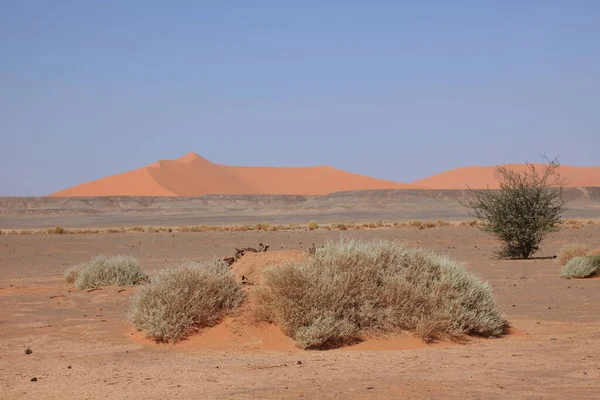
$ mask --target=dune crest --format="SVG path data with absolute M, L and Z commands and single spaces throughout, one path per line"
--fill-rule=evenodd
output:
M 471 166 L 467 167 L 454 169 L 423 179 L 412 182 L 412 185 L 424 188 L 433 189 L 465 189 L 469 187 L 473 189 L 498 189 L 502 177 L 497 171 L 497 166 Z M 565 187 L 600 187 L 600 167 L 574 167 L 561 165 L 558 170 L 559 173 L 564 180 Z M 527 168 L 526 164 L 505 164 L 504 166 L 516 171 L 523 171 Z M 532 164 L 541 171 L 545 168 L 545 164 Z
M 414 186 L 355 174 L 325 166 L 311 167 L 238 167 L 215 164 L 192 152 L 174 160 L 161 160 L 142 168 L 107 177 L 70 188 L 51 194 L 52 197 L 124 196 L 200 196 L 208 194 L 263 194 L 296 195 L 324 195 L 339 191 L 382 189 L 391 189 L 414 188 Z

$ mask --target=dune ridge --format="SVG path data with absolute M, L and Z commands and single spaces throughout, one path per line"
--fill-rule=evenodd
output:
M 53 193 L 51 197 L 135 196 L 200 196 L 209 194 L 312 195 L 324 195 L 339 191 L 414 188 L 416 186 L 373 178 L 336 169 L 327 166 L 307 167 L 239 167 L 216 164 L 209 161 L 195 153 L 189 153 L 177 160 L 162 160 L 142 168 L 103 178 Z
M 475 189 L 498 189 L 501 181 L 501 176 L 497 171 L 497 166 L 471 166 L 449 170 L 430 177 L 412 182 L 412 186 L 429 189 L 451 189 L 458 190 L 470 188 Z M 564 187 L 600 187 L 600 167 L 573 167 L 565 165 L 559 165 L 558 172 L 564 180 Z M 504 164 L 503 166 L 516 171 L 525 171 L 528 165 L 524 164 Z M 532 164 L 541 172 L 546 165 L 542 164 Z
M 50 197 L 144 196 L 157 196 L 194 197 L 208 195 L 288 195 L 321 196 L 337 192 L 389 189 L 463 190 L 469 187 L 473 189 L 498 189 L 501 179 L 496 166 L 472 166 L 454 169 L 407 184 L 373 178 L 340 170 L 327 166 L 303 167 L 241 167 L 215 164 L 193 152 L 174 160 L 161 160 L 145 167 L 92 181 L 51 194 Z M 600 187 L 600 167 L 575 167 L 560 165 L 559 170 L 566 187 Z M 525 170 L 527 164 L 506 164 L 502 166 L 518 171 Z M 533 164 L 542 171 L 544 164 Z

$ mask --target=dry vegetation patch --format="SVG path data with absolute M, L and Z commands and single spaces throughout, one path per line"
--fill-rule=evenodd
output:
M 67 268 L 64 274 L 65 280 L 70 283 L 74 283 L 78 289 L 91 289 L 104 286 L 117 285 L 123 286 L 139 284 L 147 279 L 147 275 L 140 269 L 138 261 L 135 257 L 124 255 L 108 256 L 101 254 L 93 257 L 87 262 Z
M 268 268 L 263 273 L 263 285 L 256 290 L 256 300 L 260 318 L 277 324 L 303 348 L 324 348 L 340 346 L 359 340 L 364 334 L 411 330 L 426 341 L 438 338 L 458 339 L 468 334 L 494 336 L 502 334 L 507 325 L 498 308 L 489 285 L 464 269 L 460 264 L 445 256 L 395 243 L 379 240 L 365 241 L 347 240 L 317 248 L 306 262 L 290 262 Z
M 242 286 L 236 281 L 235 277 L 225 264 L 218 260 L 206 263 L 185 262 L 174 268 L 165 269 L 151 278 L 149 283 L 140 287 L 133 300 L 130 318 L 136 328 L 142 331 L 150 338 L 158 342 L 177 342 L 193 331 L 216 324 L 227 312 L 236 308 L 241 304 L 245 296 Z
M 567 262 L 576 257 L 584 256 L 588 254 L 591 250 L 589 246 L 581 244 L 564 244 L 561 248 L 557 257 L 557 261 L 559 265 L 563 266 L 567 264 Z
M 567 278 L 588 278 L 596 276 L 600 276 L 600 255 L 591 255 L 587 256 L 581 256 L 575 257 L 569 260 L 564 267 L 561 273 L 561 276 Z

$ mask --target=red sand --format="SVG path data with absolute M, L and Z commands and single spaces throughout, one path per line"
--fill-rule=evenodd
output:
M 194 153 L 190 153 L 176 160 L 162 160 L 148 166 L 79 185 L 50 195 L 54 197 L 132 196 L 200 196 L 208 194 L 272 194 L 295 195 L 323 195 L 340 191 L 383 189 L 465 189 L 469 186 L 474 189 L 499 188 L 500 177 L 495 166 L 485 167 L 476 166 L 454 169 L 408 184 L 382 180 L 338 170 L 327 166 L 309 167 L 238 167 L 215 164 Z M 564 179 L 566 187 L 600 187 L 600 167 L 579 167 L 561 166 L 559 172 Z M 509 168 L 521 171 L 526 168 L 526 164 L 506 164 Z M 535 164 L 540 170 L 545 165 Z
M 54 197 L 123 196 L 201 196 L 207 194 L 277 194 L 300 195 L 323 195 L 339 191 L 382 189 L 413 188 L 413 186 L 395 182 L 372 178 L 335 169 L 327 166 L 296 168 L 270 167 L 234 167 L 215 164 L 192 152 L 176 160 L 162 160 L 143 168 L 111 176 L 63 190 L 50 195 Z
M 468 185 L 473 189 L 498 189 L 501 177 L 496 170 L 496 166 L 488 167 L 472 166 L 450 170 L 424 179 L 413 182 L 413 186 L 432 189 L 466 189 Z M 600 167 L 573 167 L 562 165 L 559 168 L 559 173 L 563 179 L 566 187 L 600 187 Z M 505 166 L 513 170 L 522 171 L 526 168 L 526 164 L 506 164 Z M 545 167 L 541 164 L 534 164 L 540 171 Z

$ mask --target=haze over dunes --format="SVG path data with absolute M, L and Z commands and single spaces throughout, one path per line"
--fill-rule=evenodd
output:
M 414 188 L 414 186 L 395 182 L 377 179 L 351 173 L 324 166 L 297 168 L 275 167 L 238 167 L 215 164 L 194 153 L 190 153 L 176 160 L 162 160 L 148 166 L 79 185 L 50 195 L 56 197 L 126 196 L 200 196 L 208 194 L 279 194 L 302 195 L 323 195 L 339 191 Z
M 416 187 L 432 189 L 465 189 L 469 187 L 473 189 L 498 189 L 501 178 L 496 166 L 471 166 L 451 170 L 411 183 Z M 600 167 L 574 167 L 561 165 L 558 170 L 559 173 L 564 180 L 565 187 L 600 187 Z M 517 171 L 523 171 L 527 168 L 526 164 L 505 164 L 504 166 Z M 541 173 L 546 166 L 542 164 L 533 164 Z

